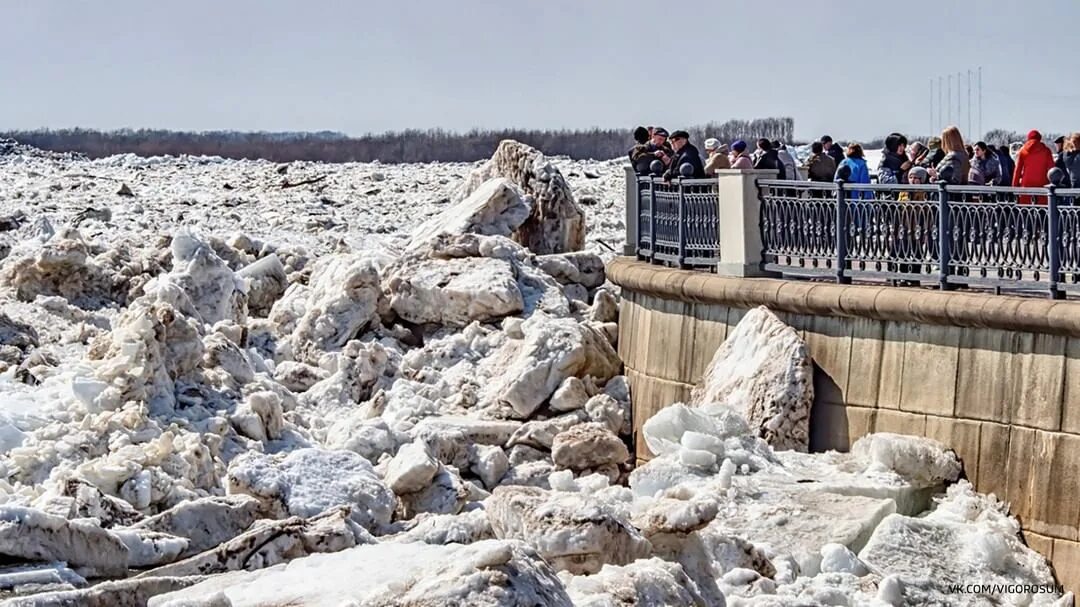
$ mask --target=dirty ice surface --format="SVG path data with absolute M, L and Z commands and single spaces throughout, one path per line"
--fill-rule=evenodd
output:
M 1047 561 L 1025 546 L 1004 504 L 972 491 L 953 452 L 928 439 L 879 434 L 861 439 L 850 453 L 805 454 L 813 365 L 799 336 L 765 308 L 750 311 L 717 354 L 690 404 L 673 404 L 645 424 L 642 438 L 656 457 L 635 467 L 630 446 L 632 394 L 618 354 L 619 292 L 605 279 L 604 264 L 623 239 L 623 163 L 548 158 L 524 145 L 505 141 L 487 163 L 410 165 L 291 163 L 121 156 L 92 161 L 0 142 L 0 580 L 3 605 L 304 606 L 381 605 L 760 605 L 1071 604 L 1071 595 L 948 596 L 949 582 L 1053 584 Z

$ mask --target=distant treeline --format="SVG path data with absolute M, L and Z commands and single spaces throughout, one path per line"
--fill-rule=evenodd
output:
M 550 155 L 564 155 L 579 159 L 609 159 L 624 156 L 633 144 L 631 128 L 620 129 L 554 130 L 476 130 L 460 133 L 437 129 L 400 131 L 351 137 L 337 132 L 292 133 L 212 131 L 208 132 L 184 132 L 150 129 L 103 131 L 84 129 L 9 131 L 0 135 L 41 149 L 60 152 L 78 152 L 93 158 L 126 153 L 144 156 L 171 155 L 203 155 L 287 162 L 297 160 L 333 162 L 368 162 L 376 160 L 392 163 L 409 162 L 470 162 L 490 157 L 500 141 L 509 138 L 526 143 Z M 662 125 L 670 131 L 683 128 L 691 133 L 691 141 L 700 146 L 706 137 L 715 137 L 726 143 L 740 138 L 749 141 L 762 137 L 792 141 L 794 126 L 793 118 L 766 118 L 712 123 L 687 128 L 680 125 Z

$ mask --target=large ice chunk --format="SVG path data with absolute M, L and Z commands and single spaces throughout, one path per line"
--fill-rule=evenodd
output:
M 338 606 L 343 605 L 464 605 L 483 607 L 571 607 L 570 598 L 554 572 L 534 549 L 520 542 L 488 540 L 466 545 L 434 545 L 422 543 L 387 543 L 361 546 L 334 554 L 321 554 L 295 560 L 287 564 L 259 571 L 218 576 L 185 590 L 156 597 L 150 600 L 149 607 L 179 607 L 183 605 L 202 605 L 213 597 L 222 595 L 232 607 L 254 607 L 268 605 Z
M 744 416 L 754 431 L 776 449 L 791 449 L 806 452 L 809 445 L 809 416 L 814 397 L 812 363 L 806 345 L 795 330 L 786 325 L 765 307 L 761 306 L 747 313 L 716 352 L 691 396 L 691 404 L 708 408 L 717 403 L 731 407 Z
M 345 505 L 353 507 L 352 518 L 367 529 L 389 523 L 395 504 L 395 496 L 377 475 L 369 461 L 354 452 L 305 448 L 290 453 L 282 458 L 254 452 L 245 453 L 231 462 L 228 472 L 228 492 L 248 494 L 260 499 L 267 512 L 276 517 L 289 515 L 305 517 L 314 516 L 332 507 Z
M 648 555 L 651 548 L 649 543 L 629 522 L 624 514 L 610 504 L 579 493 L 550 492 L 536 487 L 498 487 L 487 502 L 486 510 L 497 538 L 521 539 L 536 547 L 540 554 L 558 570 L 566 570 L 576 574 L 598 572 L 604 563 L 623 565 Z
M 412 231 L 406 251 L 415 251 L 429 244 L 444 233 L 453 235 L 471 233 L 487 235 L 510 236 L 530 215 L 531 209 L 518 187 L 506 178 L 495 178 L 484 182 L 474 191 L 463 199 L 420 225 Z

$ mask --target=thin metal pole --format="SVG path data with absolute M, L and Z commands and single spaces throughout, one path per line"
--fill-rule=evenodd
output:
M 956 91 L 957 95 L 956 99 L 957 103 L 957 112 L 955 124 L 959 127 L 962 120 L 961 92 L 962 85 L 961 84 L 962 75 L 959 71 L 957 74 L 957 86 Z
M 967 132 L 970 138 L 976 139 L 978 138 L 973 136 L 973 129 L 971 109 L 972 107 L 972 71 L 968 69 L 967 74 Z
M 929 111 L 930 113 L 929 130 L 928 134 L 932 134 L 934 131 L 934 81 L 932 77 L 930 80 L 930 96 Z
M 1047 239 L 1048 247 L 1049 295 L 1051 299 L 1064 299 L 1064 293 L 1059 290 L 1061 232 L 1060 228 L 1059 201 L 1055 184 L 1048 184 L 1049 193 L 1047 210 L 1048 216 L 1047 226 L 1049 235 Z
M 836 183 L 837 189 L 835 225 L 836 252 L 835 269 L 836 282 L 840 284 L 847 284 L 851 283 L 851 278 L 845 275 L 846 260 L 848 249 L 848 223 L 846 194 L 844 181 L 838 179 Z
M 985 136 L 985 132 L 983 129 L 983 96 L 982 73 L 982 69 L 981 65 L 978 69 L 978 128 L 981 136 Z
M 943 114 L 943 106 L 944 108 L 943 99 L 944 81 L 943 77 L 939 76 L 938 81 L 938 128 L 932 130 L 932 132 L 928 135 L 934 135 L 935 132 L 942 130 L 944 125 Z
M 946 125 L 943 125 L 943 128 L 949 124 L 953 123 L 952 116 L 952 76 L 950 73 L 948 76 L 947 115 Z
M 938 193 L 938 200 L 939 224 L 938 229 L 939 243 L 939 286 L 941 290 L 950 290 L 951 286 L 948 281 L 950 272 L 951 252 L 951 222 L 946 184 L 942 182 L 939 186 Z

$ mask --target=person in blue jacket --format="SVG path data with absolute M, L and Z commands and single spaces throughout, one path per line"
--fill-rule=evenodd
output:
M 838 167 L 837 171 L 838 179 L 841 174 L 841 169 L 846 166 L 848 170 L 842 173 L 847 176 L 844 181 L 850 184 L 867 184 L 871 183 L 870 174 L 864 156 L 864 152 L 860 144 L 856 143 L 850 143 L 846 150 L 846 156 Z M 873 192 L 865 190 L 851 189 L 852 193 L 851 198 L 873 199 Z

